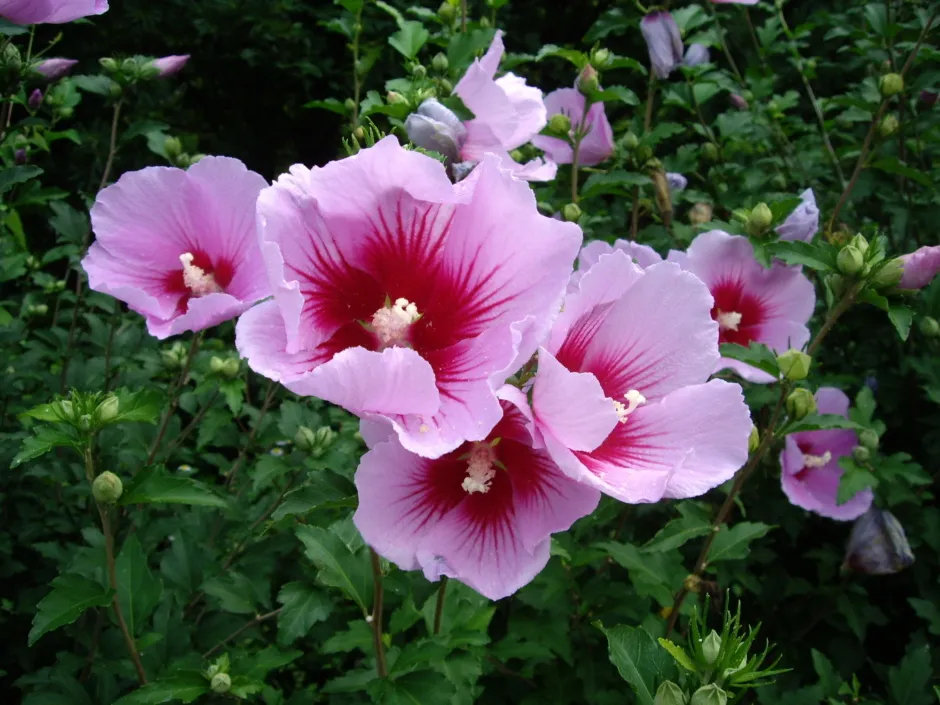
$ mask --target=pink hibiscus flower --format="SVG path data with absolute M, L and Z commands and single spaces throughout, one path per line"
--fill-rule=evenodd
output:
M 298 164 L 260 195 L 258 204 L 261 247 L 276 298 L 247 312 L 238 323 L 236 344 L 253 369 L 300 394 L 320 397 L 365 417 L 382 417 L 392 422 L 405 449 L 434 458 L 468 441 L 483 441 L 503 414 L 494 392 L 535 350 L 537 337 L 548 330 L 582 238 L 578 226 L 539 215 L 531 189 L 502 167 L 491 154 L 462 182 L 451 184 L 442 165 L 430 157 L 403 149 L 392 136 L 352 157 L 310 170 Z
M 0 0 L 0 17 L 19 25 L 47 23 L 54 24 L 66 23 L 81 18 L 94 15 L 100 15 L 109 9 L 108 0 Z
M 157 77 L 163 78 L 174 74 L 180 71 L 189 60 L 190 55 L 171 55 L 155 59 L 151 62 L 150 66 L 158 71 Z
M 606 115 L 603 102 L 593 103 L 585 115 L 585 96 L 575 88 L 564 88 L 551 92 L 544 100 L 550 117 L 556 114 L 563 114 L 571 120 L 571 138 L 578 132 L 584 133 L 580 144 L 578 161 L 579 165 L 591 166 L 602 162 L 609 158 L 613 152 L 614 146 L 612 129 Z M 549 159 L 558 164 L 570 164 L 573 159 L 573 149 L 567 141 L 562 139 L 543 135 L 536 135 L 532 140 L 532 144 L 545 152 Z
M 33 66 L 33 70 L 48 80 L 54 81 L 68 74 L 78 61 L 64 58 L 51 58 L 40 61 Z
M 581 250 L 578 257 L 578 267 L 572 274 L 569 286 L 569 290 L 575 289 L 583 274 L 596 264 L 602 255 L 609 254 L 615 251 L 621 251 L 628 255 L 636 265 L 643 269 L 649 266 L 663 261 L 662 257 L 651 247 L 628 240 L 618 239 L 613 244 L 600 240 L 594 240 L 586 244 Z
M 809 340 L 808 321 L 815 308 L 815 289 L 799 268 L 776 263 L 767 270 L 755 259 L 752 246 L 746 237 L 730 235 L 718 230 L 699 234 L 685 252 L 671 251 L 667 259 L 694 274 L 706 284 L 714 299 L 712 315 L 719 325 L 719 342 L 747 346 L 753 341 L 763 343 L 779 354 L 791 348 L 801 349 Z M 715 370 L 730 368 L 749 381 L 763 383 L 774 381 L 770 375 L 738 361 L 722 358 Z
M 206 157 L 186 170 L 155 166 L 125 174 L 118 181 L 99 193 L 90 215 L 96 238 L 82 262 L 91 288 L 119 299 L 147 319 L 147 330 L 157 338 L 202 330 L 233 318 L 271 293 L 261 260 L 255 225 L 255 201 L 267 182 L 236 159 L 224 157 Z
M 422 569 L 429 580 L 437 580 L 442 574 L 460 580 L 493 600 L 510 595 L 532 580 L 549 561 L 550 534 L 568 529 L 575 520 L 592 512 L 600 499 L 598 491 L 569 479 L 536 444 L 524 393 L 509 386 L 500 391 L 502 419 L 482 441 L 466 443 L 438 459 L 424 458 L 406 451 L 394 436 L 375 444 L 362 459 L 355 477 L 360 502 L 353 519 L 365 541 L 383 556 L 405 570 Z
M 550 456 L 568 475 L 623 501 L 636 503 L 699 495 L 732 477 L 746 459 L 751 420 L 739 386 L 719 380 L 707 381 L 719 358 L 717 324 L 711 319 L 712 298 L 700 280 L 671 263 L 659 263 L 642 270 L 622 251 L 604 255 L 582 277 L 577 291 L 568 294 L 548 342 L 538 351 L 538 369 L 532 391 L 534 416 Z
M 843 504 L 837 504 L 837 493 L 840 480 L 844 472 L 838 463 L 839 458 L 850 455 L 858 442 L 857 434 L 849 429 L 828 429 L 794 433 L 787 436 L 785 447 L 780 456 L 782 489 L 792 504 L 826 517 L 839 520 L 852 520 L 864 514 L 872 505 L 873 495 L 870 489 L 862 490 Z M 822 414 L 833 414 L 848 417 L 849 399 L 840 389 L 822 386 L 815 394 L 818 412 Z
M 940 246 L 924 246 L 912 253 L 900 256 L 903 267 L 903 274 L 898 287 L 902 289 L 915 290 L 927 286 L 940 271 Z

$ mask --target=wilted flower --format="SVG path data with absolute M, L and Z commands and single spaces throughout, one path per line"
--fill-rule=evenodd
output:
M 686 52 L 682 63 L 686 66 L 692 67 L 709 62 L 710 58 L 709 50 L 705 45 L 696 43 L 689 46 Z
M 798 240 L 808 242 L 812 240 L 819 228 L 819 210 L 817 206 L 813 190 L 809 188 L 799 195 L 803 202 L 793 210 L 783 223 L 775 229 L 781 240 L 793 241 Z
M 746 460 L 751 421 L 739 386 L 719 380 L 707 381 L 718 361 L 717 326 L 709 314 L 712 299 L 700 280 L 671 263 L 659 263 L 642 270 L 622 251 L 605 255 L 581 277 L 576 291 L 569 292 L 549 338 L 538 353 L 538 369 L 532 391 L 534 416 L 548 452 L 565 473 L 622 501 L 638 503 L 697 496 L 729 479 Z
M 603 103 L 599 102 L 593 103 L 585 115 L 585 96 L 575 88 L 564 88 L 553 91 L 545 99 L 545 104 L 550 116 L 561 114 L 570 119 L 572 139 L 578 133 L 582 134 L 578 157 L 579 165 L 595 165 L 609 158 L 614 150 L 613 132 L 605 112 Z M 573 149 L 567 140 L 543 135 L 537 135 L 531 139 L 533 145 L 544 151 L 550 160 L 558 164 L 570 164 L 573 159 Z
M 895 516 L 888 511 L 873 507 L 857 519 L 852 528 L 848 542 L 843 568 L 862 573 L 877 575 L 894 574 L 914 563 L 914 557 L 902 526 Z
M 558 168 L 539 159 L 520 166 L 509 157 L 508 152 L 529 142 L 547 123 L 547 114 L 541 90 L 526 85 L 524 78 L 508 73 L 495 80 L 495 75 L 504 52 L 501 30 L 497 32 L 485 55 L 473 63 L 455 87 L 453 93 L 460 97 L 466 107 L 474 113 L 474 118 L 466 123 L 466 138 L 461 146 L 460 153 L 462 161 L 479 162 L 487 152 L 498 155 L 508 168 L 512 168 L 520 178 L 537 181 L 552 180 Z
M 742 110 L 748 109 L 749 105 L 747 100 L 739 94 L 734 93 L 729 96 L 729 101 L 733 107 Z
M 874 496 L 870 489 L 862 490 L 843 504 L 836 503 L 840 479 L 844 473 L 838 462 L 840 458 L 851 455 L 853 449 L 858 443 L 858 435 L 852 429 L 825 429 L 794 433 L 786 436 L 786 445 L 780 456 L 782 489 L 792 504 L 829 518 L 840 520 L 852 520 L 869 510 Z M 848 417 L 849 399 L 841 390 L 829 387 L 820 387 L 815 394 L 817 413 Z
M 172 75 L 180 71 L 189 60 L 190 55 L 172 55 L 155 59 L 149 65 L 158 71 L 157 76 L 161 78 Z
M 659 11 L 648 14 L 641 20 L 640 27 L 644 39 L 648 48 L 652 72 L 660 79 L 665 79 L 683 60 L 683 44 L 678 26 L 670 13 L 663 11 Z
M 275 297 L 241 316 L 236 330 L 236 345 L 254 371 L 281 382 L 297 394 L 317 396 L 365 417 L 390 420 L 405 448 L 429 457 L 441 456 L 467 441 L 482 441 L 503 413 L 494 392 L 535 350 L 534 336 L 544 334 L 565 286 L 582 237 L 578 226 L 539 215 L 532 191 L 490 154 L 462 183 L 452 184 L 438 161 L 401 147 L 392 136 L 354 156 L 312 170 L 296 164 L 258 199 L 259 239 Z
M 77 64 L 77 60 L 62 58 L 51 58 L 40 61 L 32 67 L 34 71 L 51 81 L 57 80 L 70 72 L 73 66 Z
M 940 271 L 940 246 L 924 246 L 912 253 L 903 255 L 899 258 L 903 267 L 903 273 L 898 287 L 902 289 L 915 290 L 927 286 Z
M 685 252 L 671 251 L 667 259 L 678 264 L 704 281 L 714 298 L 712 316 L 719 324 L 719 343 L 735 343 L 747 347 L 752 340 L 763 343 L 779 354 L 791 348 L 801 349 L 809 340 L 808 321 L 815 307 L 815 291 L 813 285 L 799 269 L 776 263 L 768 270 L 755 259 L 751 243 L 744 236 L 735 236 L 716 230 L 698 235 Z M 738 361 L 722 358 L 715 369 L 730 368 L 749 381 L 764 383 L 774 381 L 770 375 Z
M 270 293 L 257 243 L 254 202 L 267 181 L 235 159 L 209 156 L 187 170 L 155 166 L 126 174 L 99 194 L 90 214 L 97 239 L 82 262 L 92 289 L 112 295 L 146 318 L 149 333 L 160 339 L 187 331 L 199 331 L 233 318 Z
M 43 100 L 43 91 L 37 88 L 32 91 L 27 101 L 27 106 L 29 110 L 34 112 L 41 107 Z
M 16 24 L 22 25 L 46 23 L 53 24 L 67 23 L 80 18 L 104 13 L 109 9 L 107 0 L 0 0 L 0 17 Z
M 940 97 L 940 93 L 934 91 L 926 90 L 922 90 L 919 95 L 919 98 L 921 102 L 928 106 L 932 106 L 935 105 Z
M 599 492 L 567 478 L 543 450 L 538 450 L 532 429 L 531 414 L 522 391 L 506 386 L 500 393 L 501 420 L 481 441 L 466 443 L 438 459 L 427 459 L 405 450 L 393 433 L 380 442 L 381 434 L 363 431 L 372 448 L 362 459 L 355 477 L 360 502 L 353 518 L 365 541 L 383 556 L 405 570 L 422 569 L 429 580 L 438 580 L 442 574 L 460 580 L 491 599 L 505 598 L 532 580 L 549 560 L 551 534 L 568 529 L 575 520 L 592 512 L 599 501 Z
M 28 153 L 25 147 L 15 148 L 14 155 L 14 163 L 17 165 L 22 165 L 27 163 L 28 159 Z
M 462 121 L 448 108 L 434 99 L 428 99 L 421 104 L 415 113 L 408 116 L 405 125 L 409 138 L 414 144 L 426 149 L 435 151 L 445 156 L 451 164 L 461 161 L 460 153 L 467 136 L 467 131 Z
M 670 191 L 679 191 L 685 189 L 689 183 L 687 179 L 682 173 L 668 172 L 666 174 L 666 178 Z

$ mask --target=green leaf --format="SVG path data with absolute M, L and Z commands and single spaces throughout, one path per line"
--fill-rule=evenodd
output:
M 388 38 L 388 43 L 403 55 L 406 59 L 415 59 L 418 53 L 430 37 L 430 33 L 425 28 L 422 23 L 415 21 L 405 21 L 398 24 L 401 29 Z
M 591 174 L 583 185 L 581 193 L 583 198 L 591 198 L 599 195 L 608 194 L 619 195 L 623 194 L 632 187 L 646 185 L 651 183 L 651 179 L 644 174 L 618 170 L 607 173 L 599 173 Z
M 870 166 L 870 168 L 878 169 L 887 173 L 896 174 L 912 180 L 928 188 L 932 188 L 934 183 L 930 176 L 901 162 L 897 157 L 887 157 L 875 161 Z
M 655 693 L 659 682 L 676 677 L 676 669 L 672 656 L 655 642 L 650 634 L 641 627 L 637 628 L 620 625 L 604 631 L 608 639 L 609 657 L 611 661 L 617 668 L 622 678 L 629 683 L 642 705 L 653 705 Z
M 244 379 L 232 379 L 230 380 L 224 380 L 219 382 L 219 388 L 225 399 L 227 405 L 234 416 L 238 416 L 243 405 L 246 383 Z
M 631 90 L 623 86 L 617 85 L 610 86 L 601 91 L 594 92 L 590 96 L 591 102 L 609 102 L 618 101 L 631 106 L 639 105 L 640 101 L 636 94 Z
M 865 468 L 858 466 L 851 457 L 843 457 L 838 464 L 846 470 L 840 477 L 836 499 L 838 505 L 843 504 L 852 498 L 859 492 L 869 488 L 877 487 L 878 479 L 874 474 Z
M 340 589 L 361 608 L 364 614 L 368 613 L 372 598 L 372 578 L 370 569 L 364 557 L 357 557 L 340 538 L 326 529 L 310 526 L 300 526 L 294 531 L 305 547 L 305 554 L 319 569 L 318 578 L 323 584 Z
M 159 578 L 154 576 L 147 565 L 147 560 L 137 536 L 133 534 L 126 540 L 116 561 L 116 570 L 118 585 L 118 599 L 130 632 L 133 636 L 139 632 L 143 624 L 157 606 L 163 593 L 163 585 Z
M 297 514 L 305 514 L 317 508 L 336 506 L 335 503 L 345 499 L 344 493 L 329 483 L 322 473 L 312 474 L 306 485 L 288 493 L 273 514 L 272 519 L 277 522 L 284 517 Z
M 105 588 L 99 583 L 77 574 L 64 574 L 55 578 L 51 584 L 52 590 L 39 602 L 28 638 L 28 644 L 31 648 L 41 636 L 58 628 L 72 623 L 89 607 L 103 607 L 109 605 L 113 596 L 113 591 Z
M 309 101 L 302 106 L 305 108 L 317 108 L 326 110 L 338 114 L 342 116 L 346 116 L 348 112 L 343 102 L 335 98 L 328 98 L 321 100 L 313 100 Z
M 191 703 L 197 698 L 209 692 L 209 682 L 203 674 L 197 671 L 181 671 L 175 674 L 166 676 L 156 681 L 151 682 L 114 701 L 113 705 L 159 705 L 163 703 L 179 701 L 185 703 Z
M 542 47 L 534 57 L 537 62 L 549 57 L 557 57 L 567 60 L 579 69 L 584 68 L 588 63 L 588 57 L 583 53 L 575 50 L 563 48 L 552 44 L 547 44 Z
M 749 551 L 749 546 L 751 542 L 764 536 L 773 526 L 757 522 L 742 522 L 730 527 L 724 525 L 715 537 L 708 558 L 709 564 L 724 560 L 734 560 L 746 558 Z
M 143 504 L 181 504 L 207 506 L 222 508 L 228 506 L 227 501 L 201 482 L 189 478 L 170 476 L 163 466 L 153 466 L 139 472 L 127 488 L 118 503 L 120 505 Z
M 931 655 L 927 646 L 913 648 L 898 665 L 889 669 L 889 688 L 893 701 L 897 705 L 928 705 L 933 699 L 927 688 L 932 672 Z
M 374 681 L 369 688 L 375 702 L 384 705 L 438 705 L 451 702 L 455 694 L 455 687 L 443 673 L 431 670 L 422 670 L 409 673 L 394 679 L 382 679 Z
M 797 432 L 821 430 L 826 429 L 858 429 L 858 423 L 837 414 L 810 414 L 787 425 L 781 430 L 781 435 L 786 435 Z
M 644 552 L 662 552 L 674 550 L 680 547 L 690 540 L 708 534 L 711 530 L 711 525 L 708 520 L 701 516 L 687 515 L 669 521 L 648 543 L 642 546 L 640 550 Z
M 256 611 L 257 602 L 254 587 L 247 577 L 237 572 L 231 571 L 226 575 L 213 578 L 203 583 L 202 590 L 207 594 L 219 599 L 222 609 L 228 612 L 239 614 L 250 614 Z
M 940 635 L 940 608 L 936 602 L 930 600 L 915 598 L 909 598 L 908 601 L 914 610 L 916 614 L 927 622 L 929 632 L 936 635 Z
M 597 545 L 597 547 L 608 552 L 611 558 L 629 571 L 631 581 L 640 595 L 651 596 L 663 605 L 672 604 L 673 587 L 681 581 L 685 573 L 677 552 L 643 553 L 634 545 L 625 543 L 605 542 Z
M 41 456 L 53 449 L 59 447 L 69 447 L 77 449 L 82 448 L 82 443 L 74 429 L 62 426 L 55 427 L 47 426 L 41 426 L 34 431 L 34 435 L 28 436 L 23 440 L 21 448 L 10 464 L 10 468 L 14 468 L 25 462 Z
M 395 19 L 397 25 L 400 27 L 405 23 L 405 20 L 401 13 L 396 9 L 382 0 L 376 0 L 376 6 L 386 12 Z
M 5 19 L 0 18 L 0 35 L 9 36 L 15 36 L 28 33 L 29 31 L 29 27 L 14 24 Z
M 678 664 L 687 670 L 694 673 L 696 670 L 695 666 L 691 659 L 682 647 L 665 638 L 659 638 L 658 643 L 669 652 Z
M 888 310 L 888 317 L 895 328 L 902 341 L 906 341 L 909 334 L 913 317 L 913 311 L 907 306 L 895 304 L 891 304 Z
M 329 617 L 333 606 L 331 600 L 322 593 L 300 582 L 292 582 L 284 585 L 276 598 L 283 606 L 278 617 L 278 641 L 286 645 L 307 634 L 312 625 Z
M 118 415 L 108 423 L 139 422 L 156 424 L 161 415 L 164 398 L 162 393 L 156 390 L 142 390 L 131 392 L 125 388 L 114 391 L 119 400 Z
M 0 195 L 5 193 L 17 184 L 25 182 L 44 173 L 43 169 L 35 166 L 27 165 L 23 165 L 5 168 L 0 171 Z
M 69 81 L 82 90 L 88 92 L 106 96 L 110 94 L 112 85 L 116 85 L 114 81 L 108 77 L 103 75 L 77 75 L 70 78 Z
M 799 241 L 781 241 L 767 243 L 764 248 L 776 258 L 788 264 L 798 265 L 804 265 L 812 269 L 823 272 L 836 271 L 836 259 L 839 249 L 825 242 L 810 243 Z
M 876 402 L 871 388 L 867 386 L 863 386 L 856 396 L 854 409 L 850 411 L 850 415 L 857 423 L 868 426 L 873 419 L 876 408 Z
M 766 345 L 751 341 L 749 348 L 733 343 L 725 343 L 720 345 L 720 354 L 724 357 L 739 361 L 757 368 L 776 378 L 780 375 L 776 355 Z

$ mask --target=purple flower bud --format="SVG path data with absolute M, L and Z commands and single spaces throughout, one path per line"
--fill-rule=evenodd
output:
M 158 71 L 158 77 L 163 78 L 179 72 L 190 58 L 190 55 L 172 55 L 164 57 L 158 58 L 152 61 L 150 65 Z
M 43 99 L 43 90 L 36 88 L 38 89 L 33 90 L 28 99 L 27 104 L 30 111 L 34 112 L 41 107 Z
M 405 128 L 410 140 L 418 147 L 438 152 L 446 157 L 449 164 L 459 162 L 460 150 L 466 137 L 466 129 L 460 119 L 444 105 L 432 98 L 423 102 L 415 113 L 409 115 L 405 123 Z
M 902 289 L 913 290 L 921 289 L 928 285 L 940 272 L 940 245 L 936 246 L 924 246 L 912 253 L 902 255 L 899 259 L 903 267 L 903 273 L 898 287 Z
M 685 66 L 691 67 L 710 62 L 710 56 L 708 48 L 704 45 L 700 44 L 692 44 L 687 48 L 683 62 Z
M 644 17 L 640 24 L 641 32 L 647 44 L 650 57 L 651 69 L 658 78 L 665 79 L 683 61 L 683 45 L 678 26 L 670 13 L 666 12 L 654 12 Z
M 679 191 L 685 189 L 688 183 L 687 179 L 683 174 L 670 172 L 666 174 L 666 180 L 669 187 L 670 191 Z
M 932 106 L 936 104 L 940 95 L 940 93 L 933 91 L 926 90 L 922 90 L 920 94 L 919 98 L 921 102 L 928 106 Z
M 14 153 L 14 161 L 16 165 L 23 165 L 27 163 L 27 150 L 21 147 L 16 149 Z
M 876 575 L 894 574 L 911 565 L 915 560 L 902 526 L 895 516 L 886 510 L 881 510 L 873 507 L 854 522 L 848 542 L 843 567 L 858 572 Z
M 781 240 L 793 241 L 798 240 L 808 242 L 812 240 L 818 230 L 819 224 L 819 210 L 816 204 L 814 193 L 811 188 L 805 190 L 800 196 L 802 203 L 796 207 L 781 225 L 775 229 Z
M 39 62 L 32 68 L 35 72 L 43 76 L 50 81 L 54 81 L 68 74 L 74 65 L 78 63 L 77 60 L 62 58 L 51 58 Z
M 737 94 L 730 94 L 729 101 L 733 107 L 742 110 L 746 110 L 749 106 L 747 101 L 741 96 Z

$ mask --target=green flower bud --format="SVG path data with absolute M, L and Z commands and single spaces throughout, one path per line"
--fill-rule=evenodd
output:
M 879 82 L 879 89 L 883 97 L 890 97 L 899 94 L 904 90 L 904 79 L 900 74 L 894 73 L 889 73 L 882 76 Z
M 300 426 L 295 435 L 294 441 L 297 447 L 302 450 L 307 451 L 311 450 L 315 444 L 316 436 L 315 432 L 307 426 Z
M 551 117 L 548 124 L 550 130 L 557 134 L 567 136 L 571 128 L 571 121 L 569 117 L 563 114 L 559 113 Z
M 337 434 L 328 426 L 323 426 L 318 428 L 314 437 L 314 447 L 322 453 L 331 445 L 335 439 Z
M 137 60 L 133 58 L 127 58 L 122 61 L 120 65 L 120 69 L 123 73 L 128 74 L 133 74 L 138 70 L 139 66 Z
M 221 371 L 224 376 L 230 379 L 234 378 L 238 375 L 240 368 L 240 361 L 234 358 L 230 358 L 225 361 Z
M 439 81 L 439 85 L 441 89 L 443 95 L 448 95 L 452 92 L 453 88 L 452 84 L 449 80 L 445 78 L 441 78 Z
M 786 406 L 787 412 L 791 419 L 798 420 L 816 412 L 817 408 L 815 399 L 813 395 L 808 389 L 802 388 L 797 388 L 790 393 L 786 399 Z
M 225 362 L 222 358 L 217 356 L 213 356 L 210 360 L 210 371 L 215 374 L 221 374 L 225 364 Z
M 632 132 L 627 132 L 622 141 L 624 148 L 630 151 L 636 150 L 639 145 L 639 139 L 637 135 L 631 131 Z
M 17 47 L 13 44 L 9 43 L 4 48 L 0 56 L 0 67 L 8 69 L 17 73 L 22 66 L 22 60 L 21 55 Z
M 791 348 L 777 357 L 777 362 L 783 375 L 788 379 L 792 381 L 799 381 L 807 378 L 812 362 L 812 358 L 807 354 L 795 349 Z
M 654 701 L 654 705 L 687 705 L 688 697 L 682 689 L 672 681 L 664 681 L 659 687 L 656 692 Z
M 491 23 L 488 17 L 486 16 L 482 16 L 479 21 L 480 27 L 485 29 L 490 27 Z
M 84 431 L 89 431 L 92 427 L 92 420 L 90 414 L 83 414 L 79 416 L 77 424 L 79 428 Z
M 590 61 L 593 67 L 599 70 L 605 68 L 611 57 L 611 52 L 605 48 L 599 48 L 593 52 L 590 58 Z
M 120 97 L 123 93 L 123 88 L 117 82 L 112 82 L 109 86 L 108 90 L 111 97 L 116 98 Z
M 597 71 L 592 65 L 587 65 L 582 70 L 576 82 L 576 86 L 583 95 L 589 95 L 597 91 L 599 87 L 599 76 Z
M 852 454 L 855 461 L 861 464 L 867 463 L 870 459 L 871 455 L 869 448 L 860 445 L 853 448 Z
M 760 442 L 760 435 L 756 427 L 752 426 L 749 436 L 748 441 L 748 450 L 750 454 L 757 450 Z
M 878 130 L 881 137 L 886 138 L 894 134 L 899 129 L 899 121 L 896 115 L 890 114 L 883 117 L 878 127 Z
M 220 672 L 220 666 L 214 663 L 207 668 L 206 673 L 206 677 L 211 679 L 215 675 Z
M 869 244 L 866 238 L 862 234 L 857 234 L 849 241 L 848 245 L 853 247 L 864 255 L 866 254 L 869 248 Z
M 640 145 L 636 150 L 635 154 L 638 162 L 643 163 L 647 161 L 652 158 L 653 154 L 653 150 L 650 146 L 646 145 Z
M 221 694 L 227 693 L 230 689 L 232 684 L 231 677 L 226 673 L 219 672 L 212 676 L 210 684 L 211 689 L 214 693 Z
M 356 106 L 355 101 L 351 98 L 347 98 L 344 102 L 344 106 L 347 111 L 351 113 L 355 110 Z
M 396 91 L 388 91 L 386 98 L 388 105 L 404 104 L 408 104 L 408 100 L 400 93 Z
M 365 131 L 363 127 L 359 126 L 354 130 L 352 134 L 355 139 L 361 143 L 365 140 L 366 135 Z
M 97 476 L 92 484 L 92 493 L 95 500 L 100 504 L 112 504 L 118 500 L 123 494 L 123 485 L 121 480 L 116 474 L 106 471 Z
M 439 52 L 432 58 L 432 68 L 439 73 L 443 73 L 447 71 L 449 67 L 449 62 L 447 56 L 444 54 Z
M 703 656 L 707 665 L 712 666 L 718 659 L 721 648 L 721 638 L 715 630 L 712 630 L 702 641 L 702 646 Z
M 57 403 L 58 407 L 57 410 L 60 416 L 64 420 L 71 420 L 73 416 L 73 406 L 71 401 L 67 400 L 62 400 Z
M 182 145 L 180 140 L 175 137 L 167 137 L 164 141 L 163 147 L 166 154 L 171 160 L 177 159 L 182 152 Z
M 108 57 L 104 57 L 99 59 L 99 63 L 106 72 L 113 73 L 118 70 L 118 64 L 116 60 L 112 58 Z
M 877 289 L 888 289 L 894 287 L 899 284 L 903 275 L 904 268 L 903 261 L 899 258 L 894 258 L 879 268 L 871 279 L 871 284 Z
M 727 701 L 727 694 L 716 684 L 712 683 L 701 687 L 693 694 L 690 701 L 690 705 L 726 705 Z
M 449 25 L 453 23 L 456 17 L 456 10 L 454 6 L 445 1 L 440 6 L 438 10 L 438 16 L 445 24 Z
M 928 316 L 920 318 L 919 325 L 921 331 L 925 337 L 931 338 L 940 336 L 940 324 L 935 318 Z
M 859 433 L 859 444 L 870 450 L 877 450 L 879 443 L 879 436 L 877 432 L 871 429 L 865 429 Z
M 567 203 L 562 210 L 562 217 L 567 222 L 577 222 L 582 215 L 582 210 L 576 203 Z
M 510 152 L 510 156 L 514 161 L 518 162 L 522 162 L 524 158 L 524 155 L 521 149 L 515 149 Z
M 118 398 L 113 394 L 108 396 L 97 406 L 97 415 L 100 423 L 106 423 L 116 418 L 119 411 L 120 403 Z
M 768 230 L 773 221 L 773 215 L 766 203 L 760 202 L 751 210 L 746 222 L 746 229 L 749 234 L 756 237 L 761 235 Z
M 864 267 L 864 255 L 851 245 L 847 245 L 840 250 L 837 256 L 837 266 L 840 272 L 846 275 L 854 275 L 860 272 Z
M 836 297 L 840 297 L 844 292 L 846 287 L 844 278 L 841 274 L 831 273 L 825 276 L 825 280 Z
M 700 150 L 703 158 L 707 161 L 714 162 L 718 160 L 719 154 L 717 146 L 711 142 L 707 142 L 701 146 Z

